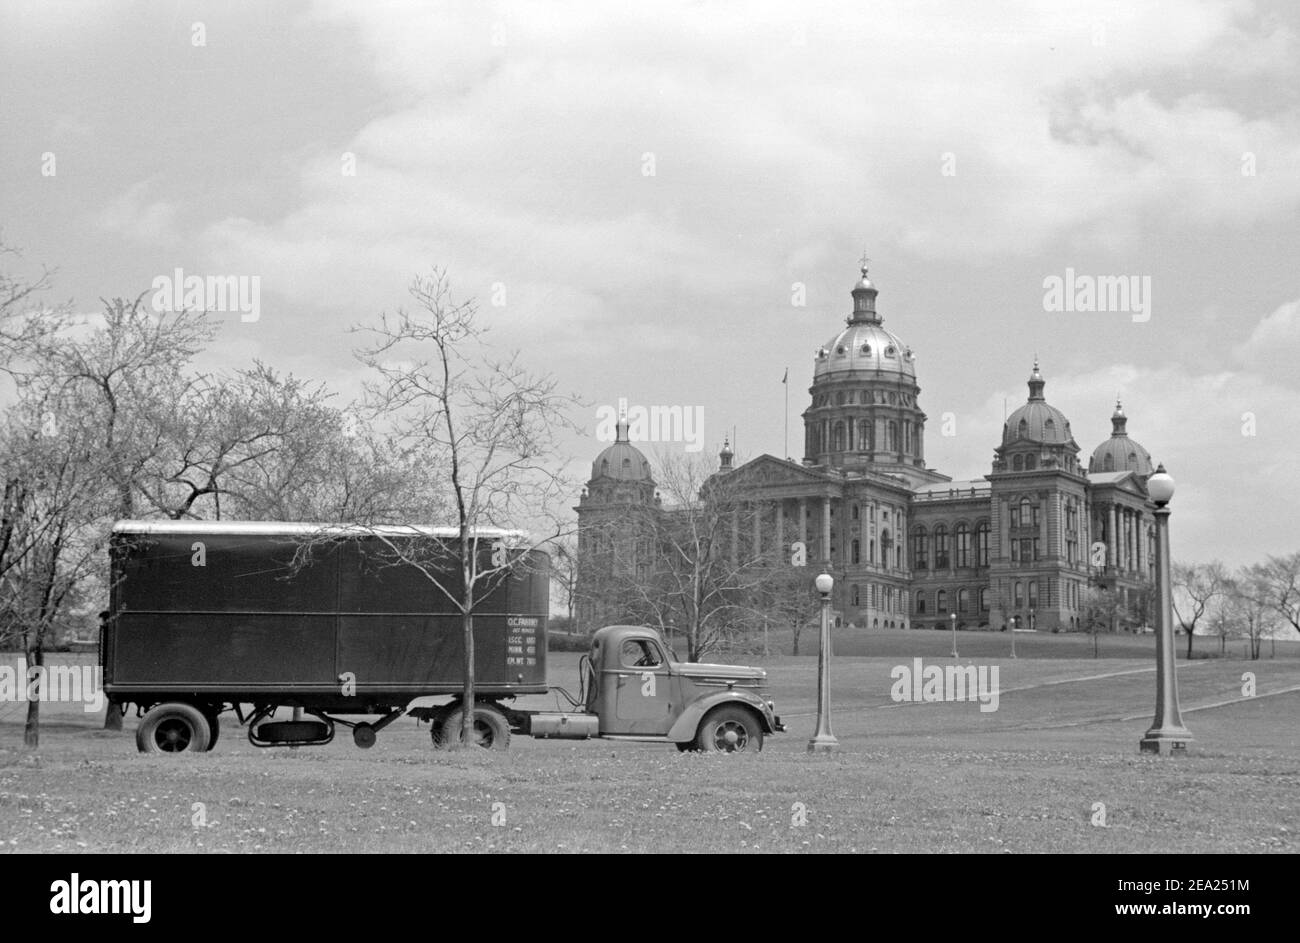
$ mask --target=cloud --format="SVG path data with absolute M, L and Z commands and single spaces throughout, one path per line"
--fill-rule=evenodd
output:
M 1259 322 L 1246 340 L 1233 349 L 1232 354 L 1235 360 L 1243 369 L 1293 387 L 1300 385 L 1300 372 L 1295 368 L 1300 361 L 1300 299 L 1283 304 Z

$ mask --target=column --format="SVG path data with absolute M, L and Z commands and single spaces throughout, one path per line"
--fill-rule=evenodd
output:
M 752 559 L 757 560 L 762 554 L 761 543 L 762 503 L 757 501 L 751 503 L 752 515 L 752 528 L 753 538 Z
M 806 548 L 809 542 L 808 525 L 807 498 L 799 498 L 799 522 L 798 541 L 803 542 Z
M 784 498 L 776 502 L 775 512 L 776 516 L 775 523 L 775 536 L 778 552 L 784 557 L 787 553 L 784 538 Z
M 1144 538 L 1145 532 L 1144 515 L 1140 510 L 1135 512 L 1136 524 L 1136 550 L 1135 559 L 1136 567 L 1139 578 L 1145 578 L 1144 561 L 1145 557 Z
M 1116 507 L 1112 504 L 1108 511 L 1108 523 L 1106 536 L 1107 554 L 1107 565 L 1112 568 L 1117 566 L 1117 544 L 1118 516 Z
M 866 500 L 861 505 L 859 525 L 860 529 L 859 539 L 861 551 L 861 558 L 864 564 L 869 564 L 870 542 L 870 526 L 873 504 L 870 500 Z
M 831 500 L 829 496 L 822 499 L 822 531 L 821 536 L 822 560 L 828 561 L 831 556 L 831 542 L 830 538 L 831 528 Z

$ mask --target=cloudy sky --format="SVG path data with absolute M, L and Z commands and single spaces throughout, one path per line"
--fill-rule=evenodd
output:
M 958 479 L 987 473 L 1005 409 L 1023 401 L 1034 354 L 1086 454 L 1107 436 L 1115 395 L 1122 394 L 1132 432 L 1175 477 L 1175 556 L 1243 562 L 1300 548 L 1300 107 L 1300 14 L 1286 2 L 900 4 L 688 3 L 75 3 L 0 1 L 0 233 L 30 264 L 57 266 L 57 294 L 92 312 L 99 297 L 134 296 L 169 272 L 260 276 L 262 316 L 252 324 L 228 315 L 209 366 L 246 365 L 254 356 L 350 392 L 358 380 L 345 327 L 403 303 L 412 275 L 446 265 L 460 295 L 478 298 L 497 344 L 517 348 L 592 405 L 581 418 L 591 435 L 571 442 L 574 469 L 598 453 L 597 406 L 616 402 L 704 408 L 704 448 L 713 452 L 734 427 L 741 458 L 783 453 L 783 371 L 790 369 L 791 452 L 798 453 L 814 351 L 839 329 L 865 249 L 886 324 L 916 351 L 930 464 Z M 1067 274 L 1150 279 L 1147 311 L 1046 311 L 1044 281 Z M 942 414 L 952 412 L 956 435 L 940 436 Z

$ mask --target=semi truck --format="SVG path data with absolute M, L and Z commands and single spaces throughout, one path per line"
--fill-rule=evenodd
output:
M 99 641 L 103 684 L 110 710 L 137 710 L 137 748 L 146 753 L 202 752 L 216 747 L 222 714 L 232 714 L 258 748 L 329 744 L 339 727 L 350 729 L 357 747 L 372 747 L 379 732 L 405 715 L 427 724 L 436 747 L 459 738 L 463 722 L 464 629 L 456 599 L 462 585 L 458 530 L 432 527 L 358 527 L 301 523 L 194 521 L 118 521 L 110 538 L 110 598 Z M 757 668 L 680 662 L 658 630 L 638 625 L 608 625 L 593 633 L 589 649 L 580 657 L 577 693 L 547 683 L 548 556 L 540 550 L 516 550 L 518 532 L 480 528 L 471 535 L 483 568 L 498 575 L 475 589 L 473 730 L 479 746 L 504 750 L 513 734 L 543 739 L 604 739 L 674 743 L 680 751 L 757 752 L 767 736 L 784 730 L 766 689 L 766 672 Z M 517 698 L 551 694 L 566 701 L 564 710 L 521 709 Z

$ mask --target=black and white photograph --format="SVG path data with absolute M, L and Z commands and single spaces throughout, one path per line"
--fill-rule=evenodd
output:
M 398 859 L 356 882 L 336 855 L 985 855 L 1011 896 L 1060 895 L 1051 919 L 1240 931 L 1262 911 L 1259 862 L 1300 848 L 1300 8 L 1283 0 L 596 3 L 315 0 L 0 0 L 0 852 L 28 857 L 43 877 L 21 906 L 58 926 L 138 926 L 200 916 L 162 883 L 184 879 L 290 909 L 373 885 Z M 1049 879 L 1029 855 L 1070 855 L 1087 886 Z M 224 854 L 267 876 L 241 886 L 207 865 Z M 312 883 L 276 884 L 287 855 L 301 855 Z M 541 886 L 600 893 L 593 876 Z

